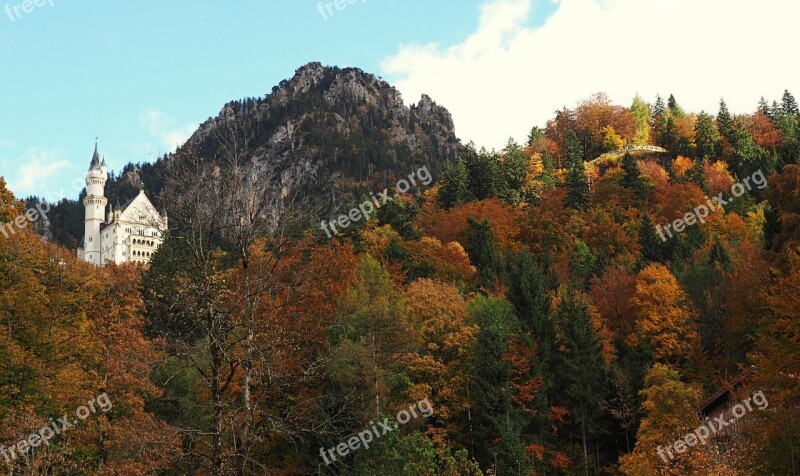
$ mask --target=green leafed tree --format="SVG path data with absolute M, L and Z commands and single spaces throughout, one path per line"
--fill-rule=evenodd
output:
M 502 271 L 502 262 L 500 253 L 497 248 L 495 237 L 490 223 L 486 220 L 479 222 L 474 217 L 468 217 L 468 241 L 469 245 L 467 249 L 468 254 L 472 262 L 477 269 L 480 282 L 483 287 L 490 289 L 494 287 L 495 281 Z
M 733 122 L 733 117 L 730 112 L 724 99 L 721 99 L 720 104 L 719 112 L 717 116 L 717 124 L 719 132 L 727 139 L 730 140 L 731 130 Z
M 556 175 L 555 166 L 552 155 L 549 150 L 545 150 L 542 154 L 542 171 L 539 180 L 548 188 L 554 187 L 559 183 Z
M 544 137 L 544 131 L 540 127 L 536 126 L 532 128 L 532 129 L 528 137 L 528 146 L 532 146 L 535 142 Z
M 662 97 L 659 95 L 657 95 L 656 100 L 653 107 L 653 117 L 658 118 L 662 117 L 665 111 L 666 107 Z
M 473 199 L 472 195 L 469 188 L 469 176 L 466 165 L 463 159 L 459 159 L 452 163 L 447 163 L 444 167 L 441 176 L 438 197 L 439 203 L 443 208 L 448 209 L 457 204 L 467 202 Z
M 670 113 L 675 117 L 683 117 L 686 115 L 685 111 L 681 108 L 673 94 L 670 94 L 667 102 L 667 106 Z
M 378 209 L 376 214 L 380 225 L 389 225 L 401 235 L 404 239 L 411 240 L 419 239 L 420 235 L 418 231 L 414 227 L 412 223 L 418 212 L 418 206 L 414 202 L 409 203 L 401 200 L 395 200 L 389 202 Z
M 588 178 L 587 179 L 583 158 L 583 149 L 574 131 L 569 131 L 567 135 L 567 139 L 565 143 L 565 157 L 569 167 L 566 179 L 567 194 L 565 198 L 565 204 L 569 207 L 578 210 L 585 210 L 589 205 L 591 194 Z
M 695 125 L 696 156 L 700 159 L 711 159 L 715 158 L 720 154 L 722 145 L 721 138 L 713 119 L 709 114 L 702 112 L 698 116 Z
M 800 109 L 796 100 L 792 94 L 786 89 L 782 98 L 782 108 L 785 113 L 791 115 L 796 115 L 800 114 Z
M 624 175 L 621 181 L 622 186 L 634 192 L 637 198 L 641 199 L 644 198 L 646 190 L 645 184 L 640 172 L 636 159 L 629 153 L 624 154 L 621 165 Z
M 398 366 L 401 358 L 411 351 L 414 333 L 408 322 L 405 301 L 401 292 L 395 288 L 390 275 L 374 257 L 366 255 L 355 272 L 355 277 L 340 306 L 341 318 L 337 326 L 338 335 L 335 339 L 334 354 L 335 368 L 342 368 L 342 375 L 349 373 L 362 376 L 364 381 L 358 383 L 372 402 L 372 414 L 377 418 L 386 408 L 393 378 L 400 371 Z
M 512 337 L 519 332 L 519 325 L 512 306 L 508 301 L 501 299 L 479 296 L 469 306 L 470 315 L 479 328 L 476 347 L 472 360 L 473 375 L 472 379 L 473 421 L 472 425 L 471 450 L 482 467 L 492 467 L 495 474 L 515 474 L 521 469 L 525 470 L 527 462 L 521 437 L 523 420 L 520 410 L 513 404 L 509 383 L 512 376 L 512 365 L 502 357 L 507 354 Z
M 500 167 L 501 181 L 499 195 L 504 201 L 513 205 L 519 203 L 522 199 L 522 191 L 527 177 L 529 157 L 525 152 L 513 139 L 509 139 L 506 147 L 503 151 L 503 159 Z
M 584 158 L 584 149 L 580 140 L 574 130 L 570 129 L 566 134 L 563 147 L 562 154 L 563 163 L 569 166 L 575 163 L 582 163 Z
M 478 200 L 483 200 L 497 195 L 500 188 L 501 182 L 499 163 L 495 154 L 489 152 L 484 149 L 476 150 L 473 144 L 469 144 L 463 156 L 468 174 L 468 179 L 469 189 L 472 195 Z
M 643 146 L 649 144 L 650 140 L 650 129 L 651 113 L 649 105 L 637 93 L 630 108 L 631 114 L 633 117 L 635 128 L 635 133 L 633 141 L 633 145 L 638 146 Z
M 563 287 L 560 291 L 560 302 L 557 310 L 559 358 L 557 375 L 562 376 L 560 398 L 570 411 L 572 427 L 581 449 L 581 474 L 595 474 L 600 469 L 596 467 L 594 453 L 595 442 L 601 436 L 605 387 L 605 371 L 602 354 L 602 343 L 593 324 L 588 301 L 579 297 L 574 290 Z
M 656 230 L 653 223 L 648 214 L 644 214 L 641 225 L 639 229 L 639 241 L 643 258 L 646 260 L 654 262 L 662 262 L 667 258 L 666 253 L 667 244 L 659 235 Z

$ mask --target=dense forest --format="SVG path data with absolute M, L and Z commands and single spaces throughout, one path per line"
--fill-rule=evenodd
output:
M 672 96 L 618 106 L 601 93 L 557 113 L 544 127 L 534 127 L 524 145 L 511 140 L 498 152 L 466 145 L 433 172 L 435 182 L 400 192 L 391 188 L 422 165 L 407 149 L 359 137 L 370 149 L 341 163 L 351 175 L 384 144 L 393 159 L 377 165 L 382 175 L 361 198 L 376 205 L 370 215 L 330 237 L 316 223 L 350 215 L 348 205 L 308 226 L 306 197 L 287 202 L 269 224 L 263 216 L 275 193 L 268 176 L 255 184 L 245 165 L 253 150 L 220 142 L 210 158 L 207 142 L 159 161 L 157 203 L 169 211 L 171 234 L 147 268 L 126 265 L 95 268 L 74 258 L 74 251 L 25 230 L 0 239 L 0 440 L 8 449 L 99 395 L 107 395 L 114 408 L 95 412 L 46 441 L 0 459 L 5 474 L 97 475 L 303 475 L 744 475 L 797 474 L 800 457 L 800 108 L 788 90 L 779 101 L 761 100 L 752 114 L 733 115 L 722 100 L 718 111 L 691 113 Z M 692 443 L 686 435 L 705 424 L 703 409 L 726 389 L 733 402 L 748 399 L 748 411 L 734 431 Z M 322 147 L 340 139 L 309 126 L 307 138 L 321 160 L 339 160 L 348 149 Z M 11 222 L 26 210 L 0 180 L 0 222 Z M 379 203 L 366 195 L 382 191 L 386 183 L 393 198 Z M 236 107 L 257 108 L 259 103 L 243 101 Z

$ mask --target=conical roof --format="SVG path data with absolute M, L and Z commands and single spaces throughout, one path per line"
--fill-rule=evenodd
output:
M 89 169 L 90 171 L 93 170 L 98 169 L 102 166 L 101 165 L 100 155 L 98 149 L 97 144 L 96 142 L 93 155 Z

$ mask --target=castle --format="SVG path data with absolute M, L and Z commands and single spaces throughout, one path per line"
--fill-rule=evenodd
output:
M 110 261 L 118 264 L 130 262 L 143 265 L 148 263 L 157 249 L 163 242 L 168 223 L 167 213 L 159 214 L 142 189 L 136 197 L 123 204 L 109 209 L 106 215 L 107 199 L 104 195 L 104 188 L 108 174 L 105 160 L 101 160 L 96 144 L 86 180 L 87 195 L 83 200 L 85 211 L 85 234 L 77 251 L 78 258 L 102 267 Z

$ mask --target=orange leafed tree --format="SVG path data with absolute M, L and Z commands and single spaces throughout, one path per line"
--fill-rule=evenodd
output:
M 510 248 L 515 251 L 519 249 L 519 230 L 516 213 L 510 206 L 496 198 L 491 198 L 478 202 L 471 202 L 451 208 L 448 212 L 442 214 L 436 222 L 427 224 L 427 232 L 438 239 L 443 243 L 458 242 L 467 247 L 468 218 L 471 217 L 478 221 L 488 220 L 491 225 L 500 249 Z
M 747 128 L 757 145 L 773 152 L 779 148 L 783 143 L 784 139 L 783 134 L 762 111 L 747 117 Z
M 653 345 L 655 358 L 660 362 L 674 364 L 685 363 L 696 357 L 699 349 L 699 336 L 697 330 L 697 312 L 673 274 L 663 264 L 653 263 L 641 271 L 637 277 L 636 290 L 633 300 L 637 312 L 636 329 Z
M 635 331 L 636 316 L 633 301 L 633 297 L 636 291 L 636 277 L 630 274 L 621 265 L 612 265 L 606 269 L 602 276 L 593 278 L 590 289 L 590 294 L 593 303 L 602 317 L 608 322 L 610 329 L 615 337 L 626 338 Z
M 755 449 L 750 456 L 766 474 L 790 467 L 793 462 L 792 454 L 796 455 L 799 449 L 798 440 L 800 433 L 800 410 L 797 404 L 800 399 L 800 306 L 800 246 L 786 255 L 787 268 L 784 272 L 774 271 L 774 286 L 760 297 L 766 301 L 767 307 L 759 324 L 762 330 L 755 343 L 750 358 L 753 365 L 753 389 L 762 389 L 769 402 L 769 411 L 759 412 L 755 415 L 762 424 L 753 429 Z
M 463 419 L 467 418 L 469 409 L 468 382 L 469 370 L 465 367 L 466 357 L 475 344 L 478 327 L 468 323 L 467 304 L 456 287 L 427 279 L 419 279 L 410 284 L 406 292 L 409 320 L 419 337 L 419 350 L 410 357 L 409 370 L 417 382 L 409 391 L 411 401 L 418 401 L 429 395 L 437 413 L 437 420 L 442 426 L 431 429 L 429 433 L 437 444 L 444 445 L 451 436 L 464 436 L 458 434 Z

